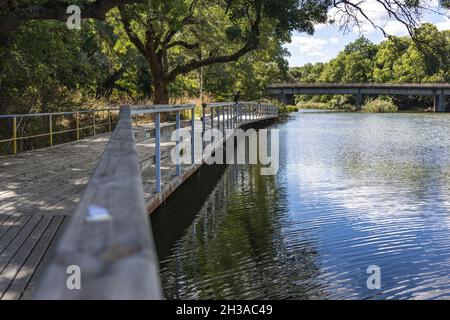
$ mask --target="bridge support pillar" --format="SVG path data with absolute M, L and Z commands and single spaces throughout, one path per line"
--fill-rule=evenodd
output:
M 283 103 L 287 105 L 295 105 L 295 96 L 294 94 L 290 94 L 282 93 L 279 100 Z
M 355 95 L 355 104 L 357 108 L 357 109 L 361 109 L 364 102 L 364 98 L 363 94 L 359 93 Z
M 435 112 L 445 112 L 446 106 L 446 96 L 442 94 L 438 95 L 437 94 L 434 98 L 434 108 Z

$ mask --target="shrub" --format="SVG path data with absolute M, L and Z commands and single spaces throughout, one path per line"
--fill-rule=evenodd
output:
M 378 99 L 373 99 L 369 100 L 363 105 L 362 110 L 364 112 L 385 113 L 393 113 L 398 111 L 398 110 L 397 106 L 393 103 L 391 99 L 384 99 L 376 98 Z
M 327 103 L 308 101 L 310 102 L 299 102 L 297 105 L 298 108 L 305 109 L 331 109 L 331 107 L 329 103 Z
M 284 104 L 277 101 L 275 102 L 276 101 L 272 102 L 278 107 L 278 113 L 280 117 L 287 117 L 289 113 L 296 112 L 300 111 L 299 110 L 299 108 L 295 106 L 289 105 Z

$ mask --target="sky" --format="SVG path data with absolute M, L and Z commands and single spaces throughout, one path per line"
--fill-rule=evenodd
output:
M 288 59 L 290 67 L 301 66 L 307 63 L 326 62 L 337 56 L 338 53 L 349 43 L 355 40 L 360 36 L 363 35 L 373 42 L 378 43 L 385 39 L 383 33 L 379 30 L 377 30 L 368 23 L 362 25 L 362 30 L 355 28 L 345 33 L 337 26 L 324 24 L 316 25 L 316 30 L 314 36 L 309 36 L 303 33 L 294 33 L 292 37 L 292 42 L 283 46 L 289 51 L 291 55 Z M 378 4 L 376 0 L 364 0 L 364 9 L 368 16 L 375 21 L 377 25 L 383 26 L 384 30 L 390 35 L 403 36 L 408 34 L 406 28 L 398 21 L 388 15 L 387 11 Z M 427 22 L 435 24 L 439 30 L 446 30 L 450 29 L 450 11 L 441 14 L 433 13 L 426 14 L 421 18 L 421 22 Z

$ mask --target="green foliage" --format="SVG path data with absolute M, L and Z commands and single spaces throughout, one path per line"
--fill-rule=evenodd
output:
M 266 93 L 266 88 L 268 84 L 279 81 L 283 81 L 287 79 L 288 66 L 285 57 L 285 53 L 278 41 L 275 39 L 264 45 L 264 49 L 259 50 L 251 53 L 242 58 L 237 62 L 220 65 L 212 65 L 203 69 L 204 87 L 205 93 L 210 96 L 219 101 L 233 100 L 237 92 L 240 92 L 240 100 L 252 100 L 262 98 Z
M 308 109 L 327 110 L 332 109 L 331 104 L 329 103 L 316 102 L 308 101 L 310 102 L 304 101 L 306 102 L 301 102 L 297 103 L 297 107 L 298 107 L 301 109 Z
M 398 111 L 398 109 L 396 105 L 389 99 L 384 99 L 378 98 L 376 99 L 371 99 L 369 100 L 363 105 L 362 110 L 363 112 L 384 113 L 394 113 Z
M 374 45 L 370 41 L 363 37 L 347 45 L 344 50 L 340 52 L 336 58 L 327 63 L 307 64 L 301 68 L 296 67 L 290 70 L 290 76 L 297 81 L 302 82 L 377 82 L 403 83 L 450 82 L 450 31 L 438 31 L 434 25 L 424 23 L 416 32 L 414 41 L 406 37 L 391 37 L 378 45 Z
M 279 117 L 283 118 L 288 117 L 290 113 L 297 112 L 299 111 L 299 107 L 295 106 L 292 106 L 281 103 L 277 101 L 273 101 L 272 104 L 273 102 L 276 106 L 278 110 L 278 113 Z
M 415 41 L 407 37 L 391 37 L 378 45 L 373 44 L 363 37 L 348 45 L 336 57 L 327 63 L 308 64 L 298 68 L 292 68 L 289 73 L 292 79 L 299 82 L 313 82 L 372 83 L 441 83 L 450 81 L 450 31 L 439 31 L 434 25 L 424 24 L 415 31 Z M 425 99 L 418 97 L 402 97 L 397 99 L 400 105 L 426 105 L 430 103 L 429 99 Z M 330 96 L 307 98 L 307 101 L 324 102 L 331 102 L 337 108 L 353 101 L 332 101 L 337 98 Z

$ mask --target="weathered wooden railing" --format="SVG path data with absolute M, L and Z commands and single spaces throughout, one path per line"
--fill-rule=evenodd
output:
M 111 109 L 86 110 L 71 112 L 40 113 L 26 114 L 0 115 L 0 121 L 6 121 L 10 123 L 2 123 L 1 125 L 10 127 L 10 138 L 4 139 L 0 138 L 0 144 L 7 143 L 11 145 L 11 153 L 16 154 L 21 151 L 18 148 L 18 142 L 39 138 L 48 138 L 48 142 L 47 146 L 54 146 L 54 136 L 69 133 L 74 133 L 76 140 L 80 140 L 83 136 L 96 135 L 100 129 L 106 132 L 112 132 L 116 124 L 115 117 L 120 109 L 109 108 Z M 47 128 L 46 132 L 41 132 L 33 134 L 26 134 L 21 136 L 19 133 L 20 125 L 26 125 L 27 119 L 42 119 L 39 124 L 45 124 Z M 62 122 L 75 122 L 74 127 L 66 127 L 61 130 L 57 130 L 57 122 L 58 118 Z M 83 122 L 89 121 L 88 125 L 83 125 Z M 86 134 L 87 130 L 90 133 Z
M 36 294 L 37 299 L 160 299 L 162 294 L 158 272 L 158 263 L 144 201 L 142 178 L 133 134 L 130 107 L 122 107 L 120 111 L 120 119 L 72 218 L 64 233 L 48 266 Z

